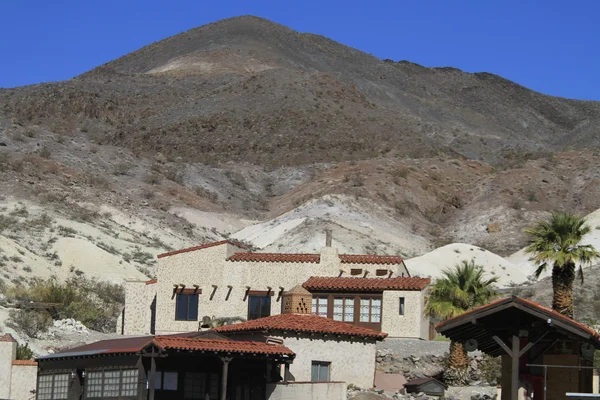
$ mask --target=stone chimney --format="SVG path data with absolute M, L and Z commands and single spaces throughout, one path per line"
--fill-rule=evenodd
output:
M 325 229 L 326 239 L 326 244 L 325 242 L 326 247 L 332 247 L 332 230 L 330 229 Z
M 0 398 L 5 399 L 10 398 L 11 377 L 12 365 L 12 361 L 16 359 L 17 346 L 17 342 L 10 333 L 8 333 L 0 337 Z
M 289 314 L 293 313 L 298 314 L 311 314 L 312 310 L 312 294 L 301 285 L 298 285 L 287 291 L 282 294 L 282 314 Z

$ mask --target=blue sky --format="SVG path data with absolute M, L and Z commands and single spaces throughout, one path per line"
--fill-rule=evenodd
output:
M 383 1 L 273 0 L 212 0 L 2 0 L 0 6 L 0 88 L 67 79 L 158 40 L 219 19 L 247 14 L 265 17 L 300 31 L 322 34 L 342 43 L 383 58 L 412 61 L 427 66 L 452 66 L 471 72 L 485 71 L 495 73 L 543 93 L 579 99 L 600 100 L 600 1 L 594 0 L 463 0 L 387 0 Z

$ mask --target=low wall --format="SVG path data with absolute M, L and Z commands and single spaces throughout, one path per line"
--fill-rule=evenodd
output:
M 346 400 L 346 392 L 347 386 L 345 382 L 291 382 L 287 383 L 267 384 L 267 400 Z
M 27 400 L 35 398 L 35 394 L 32 394 L 31 391 L 36 389 L 37 375 L 37 362 L 26 360 L 28 361 L 15 360 L 12 365 L 11 372 L 10 398 L 16 400 Z

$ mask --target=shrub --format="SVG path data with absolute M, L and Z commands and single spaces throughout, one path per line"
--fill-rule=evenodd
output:
M 390 174 L 394 183 L 398 185 L 402 184 L 400 179 L 406 179 L 410 173 L 411 171 L 410 169 L 405 166 L 397 166 L 390 171 Z
M 348 174 L 344 176 L 344 182 L 351 183 L 349 184 L 353 187 L 360 187 L 364 185 L 364 180 L 365 182 L 364 176 L 359 172 L 353 172 L 355 173 Z
M 41 157 L 46 159 L 50 159 L 51 157 L 51 152 L 49 148 L 45 146 L 43 146 L 39 151 L 40 158 Z
M 175 165 L 177 166 L 166 167 L 163 172 L 164 177 L 169 180 L 180 184 L 183 185 L 184 181 L 184 174 L 181 168 L 182 167 Z
M 6 321 L 8 326 L 25 334 L 30 337 L 37 338 L 42 333 L 46 332 L 51 325 L 52 327 L 52 318 L 47 311 L 39 310 L 26 310 L 20 309 L 16 310 L 14 309 L 9 311 L 9 319 Z
M 501 374 L 501 357 L 494 357 L 484 354 L 483 357 L 483 361 L 481 365 L 481 371 L 482 377 L 486 382 L 491 383 L 498 382 L 500 378 Z
M 124 175 L 128 175 L 129 171 L 130 171 L 131 167 L 129 164 L 125 163 L 120 163 L 116 165 L 113 171 L 113 175 L 118 175 L 116 176 Z
M 29 347 L 28 343 L 23 344 L 25 345 L 18 344 L 17 348 L 16 357 L 17 360 L 30 360 L 34 358 L 34 354 L 32 350 Z
M 155 173 L 151 173 L 144 175 L 143 180 L 145 183 L 153 185 L 159 184 L 161 181 L 161 177 L 159 174 Z

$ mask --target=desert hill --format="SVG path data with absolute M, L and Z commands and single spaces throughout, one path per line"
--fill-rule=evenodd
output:
M 0 91 L 0 114 L 19 124 L 35 124 L 62 135 L 78 131 L 90 132 L 98 142 L 127 147 L 137 153 L 156 153 L 190 162 L 216 164 L 230 161 L 272 166 L 295 165 L 365 159 L 383 156 L 420 158 L 445 153 L 498 164 L 520 153 L 538 153 L 599 145 L 600 105 L 596 102 L 571 100 L 543 95 L 489 73 L 469 74 L 453 68 L 425 68 L 412 63 L 383 60 L 317 35 L 299 33 L 278 24 L 256 17 L 238 17 L 212 23 L 157 42 L 86 73 L 72 80 Z

